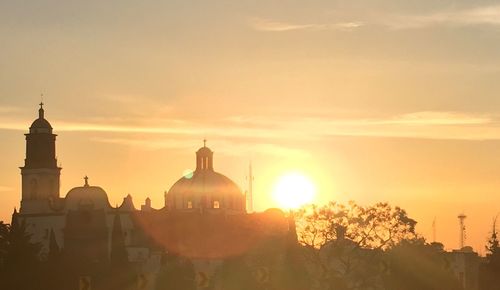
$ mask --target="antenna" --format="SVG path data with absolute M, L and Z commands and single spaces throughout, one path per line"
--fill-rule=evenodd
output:
M 436 217 L 434 217 L 432 224 L 433 237 L 433 241 L 435 244 L 437 239 L 436 236 Z
M 458 216 L 460 228 L 460 249 L 464 248 L 466 239 L 466 235 L 465 220 L 467 216 L 463 213 L 462 213 L 459 215 Z
M 247 208 L 248 212 L 253 212 L 253 183 L 254 177 L 252 171 L 252 164 L 250 160 L 249 167 L 249 174 L 247 178 L 248 178 L 248 185 L 247 204 Z

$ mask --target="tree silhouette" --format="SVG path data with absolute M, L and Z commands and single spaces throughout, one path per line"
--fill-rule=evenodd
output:
M 1 239 L 0 243 L 2 248 L 3 255 L 2 260 L 2 267 L 0 282 L 4 289 L 32 290 L 37 289 L 41 289 L 42 285 L 39 283 L 40 279 L 40 263 L 38 257 L 41 247 L 39 244 L 30 242 L 31 235 L 26 232 L 26 225 L 25 220 L 19 221 L 16 210 L 13 215 L 11 226 L 6 226 L 3 222 L 0 231 Z
M 4 223 L 3 221 L 0 221 L 0 276 L 5 270 L 5 261 L 8 249 L 8 241 L 9 229 L 9 225 Z
M 496 216 L 493 222 L 491 235 L 487 242 L 486 248 L 487 252 L 486 257 L 486 263 L 480 266 L 479 277 L 479 281 L 481 290 L 496 290 L 500 289 L 500 247 L 498 237 L 498 233 L 496 229 L 496 220 L 497 220 Z
M 396 257 L 400 257 L 397 252 L 391 252 L 391 250 L 405 241 L 414 241 L 419 240 L 415 231 L 416 221 L 410 218 L 404 210 L 399 207 L 393 207 L 386 203 L 380 203 L 370 206 L 361 206 L 351 201 L 347 206 L 333 201 L 324 206 L 311 205 L 302 209 L 296 213 L 297 232 L 299 241 L 306 247 L 305 260 L 308 265 L 313 287 L 317 289 L 384 289 L 384 278 L 391 265 L 396 265 Z
M 422 239 L 415 239 L 417 240 L 404 241 L 387 251 L 386 257 L 387 269 L 384 276 L 384 288 L 388 290 L 458 290 L 462 288 L 458 280 L 453 274 L 444 255 L 441 247 L 436 247 L 435 244 L 428 244 Z
M 496 224 L 497 218 L 495 218 L 493 222 L 491 235 L 487 242 L 486 248 L 487 254 L 486 256 L 489 263 L 495 264 L 500 262 L 500 244 L 498 238 L 498 233 L 496 229 Z
M 338 235 L 338 230 L 342 230 L 342 236 L 354 242 L 362 248 L 379 249 L 386 249 L 397 244 L 400 241 L 406 239 L 413 239 L 417 237 L 415 231 L 416 221 L 408 217 L 407 212 L 399 207 L 393 207 L 386 203 L 380 203 L 370 206 L 362 206 L 350 201 L 347 206 L 333 201 L 326 205 L 319 207 L 315 205 L 308 206 L 303 208 L 296 213 L 298 238 L 302 244 L 315 248 L 319 248 L 329 242 L 336 239 Z
M 43 262 L 41 272 L 44 278 L 40 282 L 44 285 L 43 289 L 50 289 L 52 290 L 63 289 L 61 286 L 63 283 L 62 277 L 64 276 L 65 270 L 61 263 L 61 252 L 56 240 L 54 231 L 55 230 L 51 229 L 49 239 L 49 250 L 46 261 Z
M 129 263 L 128 254 L 125 244 L 125 239 L 121 222 L 120 214 L 117 212 L 114 217 L 111 238 L 110 265 L 109 274 L 106 289 L 113 290 L 123 290 L 131 288 L 136 283 L 136 276 L 131 264 Z

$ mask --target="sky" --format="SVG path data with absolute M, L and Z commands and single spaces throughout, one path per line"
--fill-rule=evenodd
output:
M 62 167 L 61 197 L 72 188 L 83 184 L 83 176 L 88 175 L 90 184 L 102 186 L 108 193 L 112 204 L 119 204 L 125 195 L 132 194 L 137 208 L 150 196 L 155 207 L 162 207 L 164 192 L 188 169 L 193 169 L 196 150 L 203 145 L 203 138 L 214 152 L 214 169 L 233 179 L 244 191 L 247 187 L 246 177 L 250 160 L 254 168 L 255 207 L 258 211 L 277 206 L 270 196 L 278 176 L 297 170 L 312 179 L 317 188 L 316 203 L 353 200 L 365 205 L 383 201 L 403 207 L 418 223 L 417 231 L 432 241 L 432 221 L 436 220 L 437 239 L 449 249 L 458 248 L 459 230 L 457 215 L 463 212 L 467 215 L 467 242 L 482 254 L 495 216 L 500 212 L 500 58 L 500 4 L 493 1 L 453 1 L 449 0 L 395 1 L 384 0 L 238 1 L 0 1 L 0 153 L 0 220 L 7 220 L 20 199 L 20 170 L 24 157 L 24 134 L 36 116 L 41 92 L 45 105 L 45 114 L 57 135 L 57 155 Z

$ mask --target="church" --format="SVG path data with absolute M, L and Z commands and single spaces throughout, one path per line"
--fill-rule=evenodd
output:
M 26 156 L 21 171 L 22 186 L 20 210 L 14 212 L 13 222 L 24 223 L 32 241 L 41 244 L 40 259 L 48 259 L 51 249 L 58 249 L 78 265 L 78 280 L 85 276 L 88 282 L 95 280 L 101 266 L 110 263 L 116 255 L 115 246 L 121 244 L 126 251 L 126 261 L 133 265 L 134 273 L 143 279 L 143 289 L 153 289 L 165 253 L 174 254 L 189 260 L 194 266 L 199 290 L 211 278 L 220 263 L 226 259 L 244 254 L 261 242 L 273 237 L 295 237 L 295 225 L 293 220 L 277 209 L 270 209 L 260 213 L 247 213 L 247 198 L 236 183 L 224 175 L 214 170 L 214 152 L 204 144 L 196 153 L 196 170 L 191 174 L 181 177 L 165 194 L 164 207 L 159 209 L 152 208 L 148 197 L 138 210 L 134 204 L 132 196 L 127 195 L 119 206 L 112 206 L 105 190 L 85 177 L 81 185 L 73 188 L 62 197 L 60 191 L 60 177 L 61 171 L 56 158 L 56 136 L 50 123 L 46 118 L 42 102 L 38 111 L 38 118 L 33 121 L 26 136 Z

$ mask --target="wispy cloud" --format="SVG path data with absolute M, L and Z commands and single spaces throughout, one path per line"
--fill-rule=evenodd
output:
M 372 25 L 385 27 L 391 29 L 415 29 L 436 26 L 466 26 L 483 25 L 500 26 L 500 5 L 491 5 L 487 6 L 480 6 L 469 8 L 456 8 L 431 12 L 423 14 L 393 13 L 387 13 L 383 12 L 364 15 L 357 15 L 358 20 L 354 21 L 321 23 L 311 23 L 285 22 L 271 19 L 259 18 L 251 18 L 249 24 L 252 28 L 259 31 L 278 32 L 308 30 L 312 31 L 317 30 L 353 30 L 364 26 L 368 26 Z
M 421 111 L 423 112 L 418 112 L 401 115 L 394 117 L 394 118 L 382 121 L 380 123 L 390 124 L 411 125 L 475 125 L 488 124 L 492 122 L 491 117 L 470 115 L 461 113 L 449 112 Z
M 309 154 L 307 151 L 300 149 L 273 143 L 271 142 L 274 140 L 268 140 L 268 142 L 242 142 L 226 139 L 216 140 L 210 140 L 210 146 L 227 155 L 232 155 L 239 156 L 248 154 L 249 152 L 258 153 L 276 156 L 305 156 Z M 200 142 L 200 140 L 194 138 L 177 140 L 173 140 L 172 138 L 167 137 L 165 138 L 141 139 L 131 138 L 92 138 L 93 141 L 142 148 L 148 150 L 168 149 L 179 150 L 184 150 Z
M 277 32 L 281 32 L 299 30 L 351 30 L 363 26 L 363 22 L 343 22 L 326 24 L 314 23 L 307 23 L 303 24 L 284 22 L 277 21 L 268 19 L 258 18 L 252 18 L 249 22 L 250 26 L 254 29 L 260 31 Z
M 375 20 L 375 24 L 382 24 L 394 29 L 411 29 L 422 28 L 441 25 L 456 26 L 487 25 L 500 25 L 500 5 L 493 5 L 463 9 L 452 9 L 424 14 L 418 15 L 399 14 L 383 15 L 377 20 Z
M 0 184 L 0 192 L 6 192 L 11 191 L 14 189 L 11 187 L 5 186 L 1 186 Z
M 165 148 L 184 148 L 193 141 L 205 137 L 222 140 L 251 140 L 256 144 L 267 144 L 261 147 L 262 151 L 277 151 L 272 148 L 283 142 L 294 140 L 309 141 L 313 142 L 329 136 L 362 136 L 471 140 L 482 140 L 491 139 L 500 140 L 500 120 L 496 116 L 437 111 L 423 111 L 380 118 L 339 118 L 324 116 L 289 117 L 275 116 L 235 116 L 203 122 L 188 120 L 182 122 L 165 120 L 160 122 L 156 119 L 143 121 L 143 125 L 128 125 L 121 121 L 115 124 L 110 124 L 109 120 L 84 123 L 73 123 L 54 120 L 55 132 L 73 131 L 78 132 L 113 133 L 118 135 L 111 138 L 100 136 L 94 136 L 94 141 L 136 146 L 152 149 Z M 26 130 L 26 123 L 19 120 L 9 120 L 0 118 L 0 129 Z M 141 134 L 145 136 L 159 136 L 161 137 L 142 139 L 132 138 L 127 134 Z M 168 136 L 173 138 L 162 138 Z

